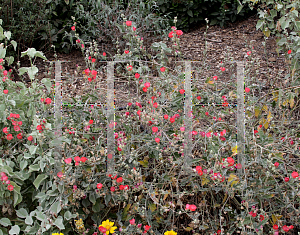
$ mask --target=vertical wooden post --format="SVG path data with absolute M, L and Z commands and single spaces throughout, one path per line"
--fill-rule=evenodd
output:
M 184 171 L 186 171 L 189 166 L 192 150 L 192 120 L 191 109 L 192 105 L 191 100 L 192 95 L 191 88 L 191 61 L 185 61 L 185 81 L 184 85 L 185 93 L 184 116 L 185 114 L 184 122 L 185 126 L 184 141 Z
M 237 149 L 238 163 L 242 164 L 242 168 L 237 171 L 241 174 L 244 174 L 245 156 L 245 106 L 244 85 L 244 63 L 242 62 L 236 62 L 237 64 Z
M 115 107 L 114 102 L 115 98 L 114 89 L 114 62 L 110 61 L 112 62 L 108 62 L 107 67 L 107 174 L 112 174 L 113 176 L 115 169 L 114 158 L 115 140 L 114 136 L 115 124 L 114 125 L 115 119 Z
M 62 98 L 61 87 L 61 61 L 55 61 L 55 102 L 54 110 L 55 124 L 54 131 L 55 129 L 55 134 L 58 139 L 60 138 L 62 134 L 61 125 L 62 116 L 61 113 Z M 62 156 L 61 149 L 61 142 L 59 142 L 59 143 L 54 149 L 54 157 L 57 162 L 60 162 Z

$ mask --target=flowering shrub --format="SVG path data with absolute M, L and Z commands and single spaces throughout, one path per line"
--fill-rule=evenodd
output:
M 0 198 L 6 218 L 0 219 L 1 229 L 4 233 L 19 234 L 22 230 L 29 234 L 73 233 L 84 234 L 160 234 L 171 235 L 196 233 L 201 234 L 241 233 L 246 234 L 269 234 L 275 232 L 286 232 L 299 226 L 296 194 L 299 190 L 299 167 L 295 161 L 299 154 L 299 131 L 296 126 L 290 129 L 283 125 L 276 125 L 274 121 L 287 119 L 288 115 L 278 111 L 277 107 L 285 110 L 280 100 L 286 98 L 282 93 L 280 98 L 272 93 L 257 99 L 257 94 L 261 89 L 262 84 L 258 83 L 255 76 L 250 76 L 257 67 L 252 53 L 247 53 L 248 59 L 245 63 L 245 155 L 241 151 L 236 140 L 236 109 L 237 97 L 234 65 L 226 61 L 216 66 L 216 70 L 208 69 L 201 63 L 191 64 L 191 74 L 180 60 L 180 37 L 183 33 L 174 25 L 170 30 L 169 37 L 173 44 L 170 49 L 164 42 L 154 42 L 150 48 L 156 53 L 152 58 L 143 45 L 143 41 L 134 30 L 135 23 L 124 19 L 120 29 L 127 43 L 125 48 L 112 57 L 114 64 L 115 87 L 125 77 L 127 82 L 123 86 L 127 93 L 116 95 L 116 113 L 114 118 L 109 117 L 111 104 L 104 105 L 106 98 L 114 93 L 114 88 L 108 85 L 111 74 L 109 65 L 97 69 L 96 64 L 107 58 L 95 56 L 96 44 L 87 44 L 77 35 L 78 45 L 86 54 L 87 67 L 82 72 L 85 85 L 82 91 L 71 99 L 74 103 L 69 103 L 67 84 L 72 84 L 72 80 L 67 78 L 62 82 L 63 104 L 61 125 L 56 126 L 52 105 L 54 101 L 53 87 L 51 81 L 45 78 L 40 82 L 34 81 L 37 67 L 20 68 L 19 73 L 28 73 L 33 83 L 27 88 L 23 83 L 11 81 L 9 73 L 2 67 L 0 71 L 0 89 L 9 91 L 0 93 L 0 99 L 4 101 L 0 106 L 1 148 L 0 175 L 3 183 Z M 43 54 L 29 48 L 24 54 L 32 59 Z M 104 67 L 108 71 L 105 83 L 100 82 Z M 170 63 L 165 53 L 173 53 L 176 62 Z M 112 138 L 114 154 L 110 153 L 108 145 Z M 193 110 L 188 111 L 187 102 L 191 98 Z M 63 130 L 60 138 L 56 134 L 57 128 Z M 188 87 L 190 75 L 193 82 Z M 204 70 L 208 75 L 202 78 Z M 69 30 L 76 31 L 76 27 Z

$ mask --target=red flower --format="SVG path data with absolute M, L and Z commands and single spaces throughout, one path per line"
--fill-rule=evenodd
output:
M 71 30 L 75 31 L 75 26 L 73 26 L 72 25 Z
M 5 94 L 8 94 L 8 90 L 3 90 L 4 95 Z
M 120 183 L 124 180 L 122 179 L 124 178 L 120 177 L 116 179 L 117 183 Z
M 292 50 L 288 50 L 288 52 L 286 53 L 291 54 Z
M 97 185 L 97 189 L 101 189 L 103 186 L 103 184 L 102 183 L 98 183 Z
M 165 67 L 161 67 L 160 70 L 161 72 L 165 72 Z
M 71 158 L 67 158 L 64 160 L 66 164 L 70 164 L 72 162 L 72 158 L 70 157 Z
M 129 50 L 126 50 L 124 51 L 126 55 L 127 54 L 129 53 Z
M 173 118 L 170 118 L 170 122 L 173 123 L 175 122 L 175 118 L 171 117 Z
M 105 232 L 106 234 L 107 229 L 102 226 L 99 226 L 99 231 L 104 234 Z
M 158 130 L 158 127 L 154 127 L 156 126 L 152 127 L 152 131 L 155 132 L 159 131 Z
M 9 191 L 13 191 L 14 187 L 14 186 L 10 184 L 10 185 L 7 186 L 7 188 Z
M 179 90 L 180 94 L 184 94 L 185 92 L 185 90 L 183 89 L 181 89 Z
M 14 128 L 15 131 L 20 131 L 20 127 L 17 125 L 15 125 Z
M 260 221 L 263 221 L 265 219 L 263 215 L 260 215 Z
M 147 225 L 145 225 L 144 228 L 146 231 L 150 231 L 149 230 L 151 226 Z
M 168 115 L 166 113 L 164 116 L 164 119 L 168 120 L 166 119 L 168 119 Z
M 279 164 L 278 162 L 275 162 L 274 165 L 276 168 L 280 165 Z
M 221 71 L 224 72 L 225 71 L 225 67 L 220 67 Z
M 173 36 L 173 31 L 171 31 L 168 36 L 170 38 L 174 37 Z
M 290 231 L 289 230 L 289 227 L 285 225 L 281 228 L 286 232 Z
M 179 37 L 180 36 L 184 33 L 180 30 L 177 30 L 176 33 Z
M 134 68 L 132 67 L 134 66 L 130 65 L 128 66 L 127 67 L 128 71 L 130 71 Z
M 135 76 L 136 79 L 139 79 L 140 78 L 140 74 L 138 73 L 136 73 Z
M 112 186 L 110 189 L 111 192 L 114 192 L 115 191 L 115 187 Z
M 274 224 L 273 227 L 274 230 L 277 230 L 278 229 L 278 225 L 276 224 Z
M 80 40 L 78 39 L 77 38 L 76 43 L 80 43 Z
M 243 168 L 242 167 L 242 164 L 238 163 L 237 165 L 236 163 L 236 168 L 239 169 Z
M 89 123 L 92 124 L 93 124 L 94 121 L 93 120 L 89 120 Z
M 20 139 L 22 139 L 22 134 L 20 132 L 18 135 L 17 133 L 17 138 Z
M 3 132 L 7 134 L 8 134 L 8 127 L 4 127 L 6 128 L 3 128 Z
M 294 171 L 291 175 L 293 178 L 297 178 L 299 176 L 298 172 Z
M 201 96 L 196 97 L 199 101 L 201 98 Z
M 155 142 L 159 143 L 160 141 L 160 139 L 159 138 L 155 138 Z
M 107 53 L 103 52 L 103 56 L 106 56 L 106 54 Z
M 132 24 L 132 21 L 126 21 L 126 25 L 129 26 L 133 25 Z
M 91 71 L 87 68 L 88 69 L 84 70 L 85 74 L 88 76 Z
M 79 162 L 80 161 L 80 157 L 79 156 L 75 156 L 74 159 L 75 162 Z
M 135 219 L 134 218 L 128 221 L 131 223 L 129 224 L 134 225 L 135 223 Z
M 229 158 L 228 156 L 227 161 L 229 164 L 229 166 L 233 166 L 234 164 L 234 159 L 230 157 Z
M 63 173 L 62 172 L 58 172 L 57 175 L 60 179 L 63 175 Z
M 213 76 L 213 79 L 216 80 L 218 79 L 218 76 Z
M 157 108 L 158 106 L 157 102 L 156 101 L 153 105 L 154 108 Z
M 245 90 L 245 92 L 248 92 L 246 93 L 250 92 L 250 88 L 246 87 Z
M 41 131 L 42 130 L 42 126 L 40 125 L 39 124 L 36 128 L 36 129 Z
M 289 177 L 285 177 L 284 180 L 286 182 L 290 181 L 289 180 Z
M 198 208 L 194 205 L 190 205 L 190 210 L 192 211 L 194 211 Z
M 221 230 L 219 230 L 218 229 L 217 234 L 221 234 Z
M 143 85 L 147 88 L 148 88 L 152 85 L 148 82 L 147 82 Z
M 28 138 L 28 141 L 33 141 L 33 137 L 32 136 L 28 136 L 27 140 Z
M 251 55 L 251 51 L 248 51 L 247 54 L 249 57 Z
M 140 117 L 141 111 L 142 110 L 139 110 L 138 109 L 137 113 Z
M 82 157 L 81 156 L 80 161 L 84 163 L 85 161 L 86 163 L 87 158 L 86 157 Z
M 7 140 L 12 140 L 13 138 L 12 134 L 9 134 L 6 136 Z
M 291 225 L 290 224 L 289 229 L 293 229 L 294 227 L 295 226 Z
M 96 61 L 96 59 L 94 57 L 92 60 L 92 63 L 95 63 Z

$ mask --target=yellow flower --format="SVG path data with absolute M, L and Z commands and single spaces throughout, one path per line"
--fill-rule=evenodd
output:
M 65 235 L 62 233 L 52 233 L 52 235 Z
M 109 233 L 113 234 L 115 232 L 114 230 L 118 228 L 114 226 L 113 228 L 114 222 L 111 222 L 108 220 L 105 221 L 103 221 L 101 225 L 99 227 L 101 226 L 105 228 L 106 230 L 106 234 L 108 235 Z
M 177 235 L 177 232 L 176 232 L 172 230 L 170 231 L 168 231 L 163 234 L 165 235 Z

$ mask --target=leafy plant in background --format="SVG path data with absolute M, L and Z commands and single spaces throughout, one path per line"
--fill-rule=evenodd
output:
M 217 24 L 221 26 L 225 26 L 227 22 L 235 22 L 238 18 L 252 14 L 248 8 L 245 8 L 237 14 L 238 0 L 201 0 L 191 1 L 169 0 L 159 0 L 155 3 L 158 5 L 158 13 L 162 15 L 167 15 L 171 21 L 174 17 L 178 17 L 178 27 L 179 27 L 186 31 L 192 27 L 197 25 L 201 23 L 205 23 L 204 19 L 207 18 L 209 19 L 211 25 Z

